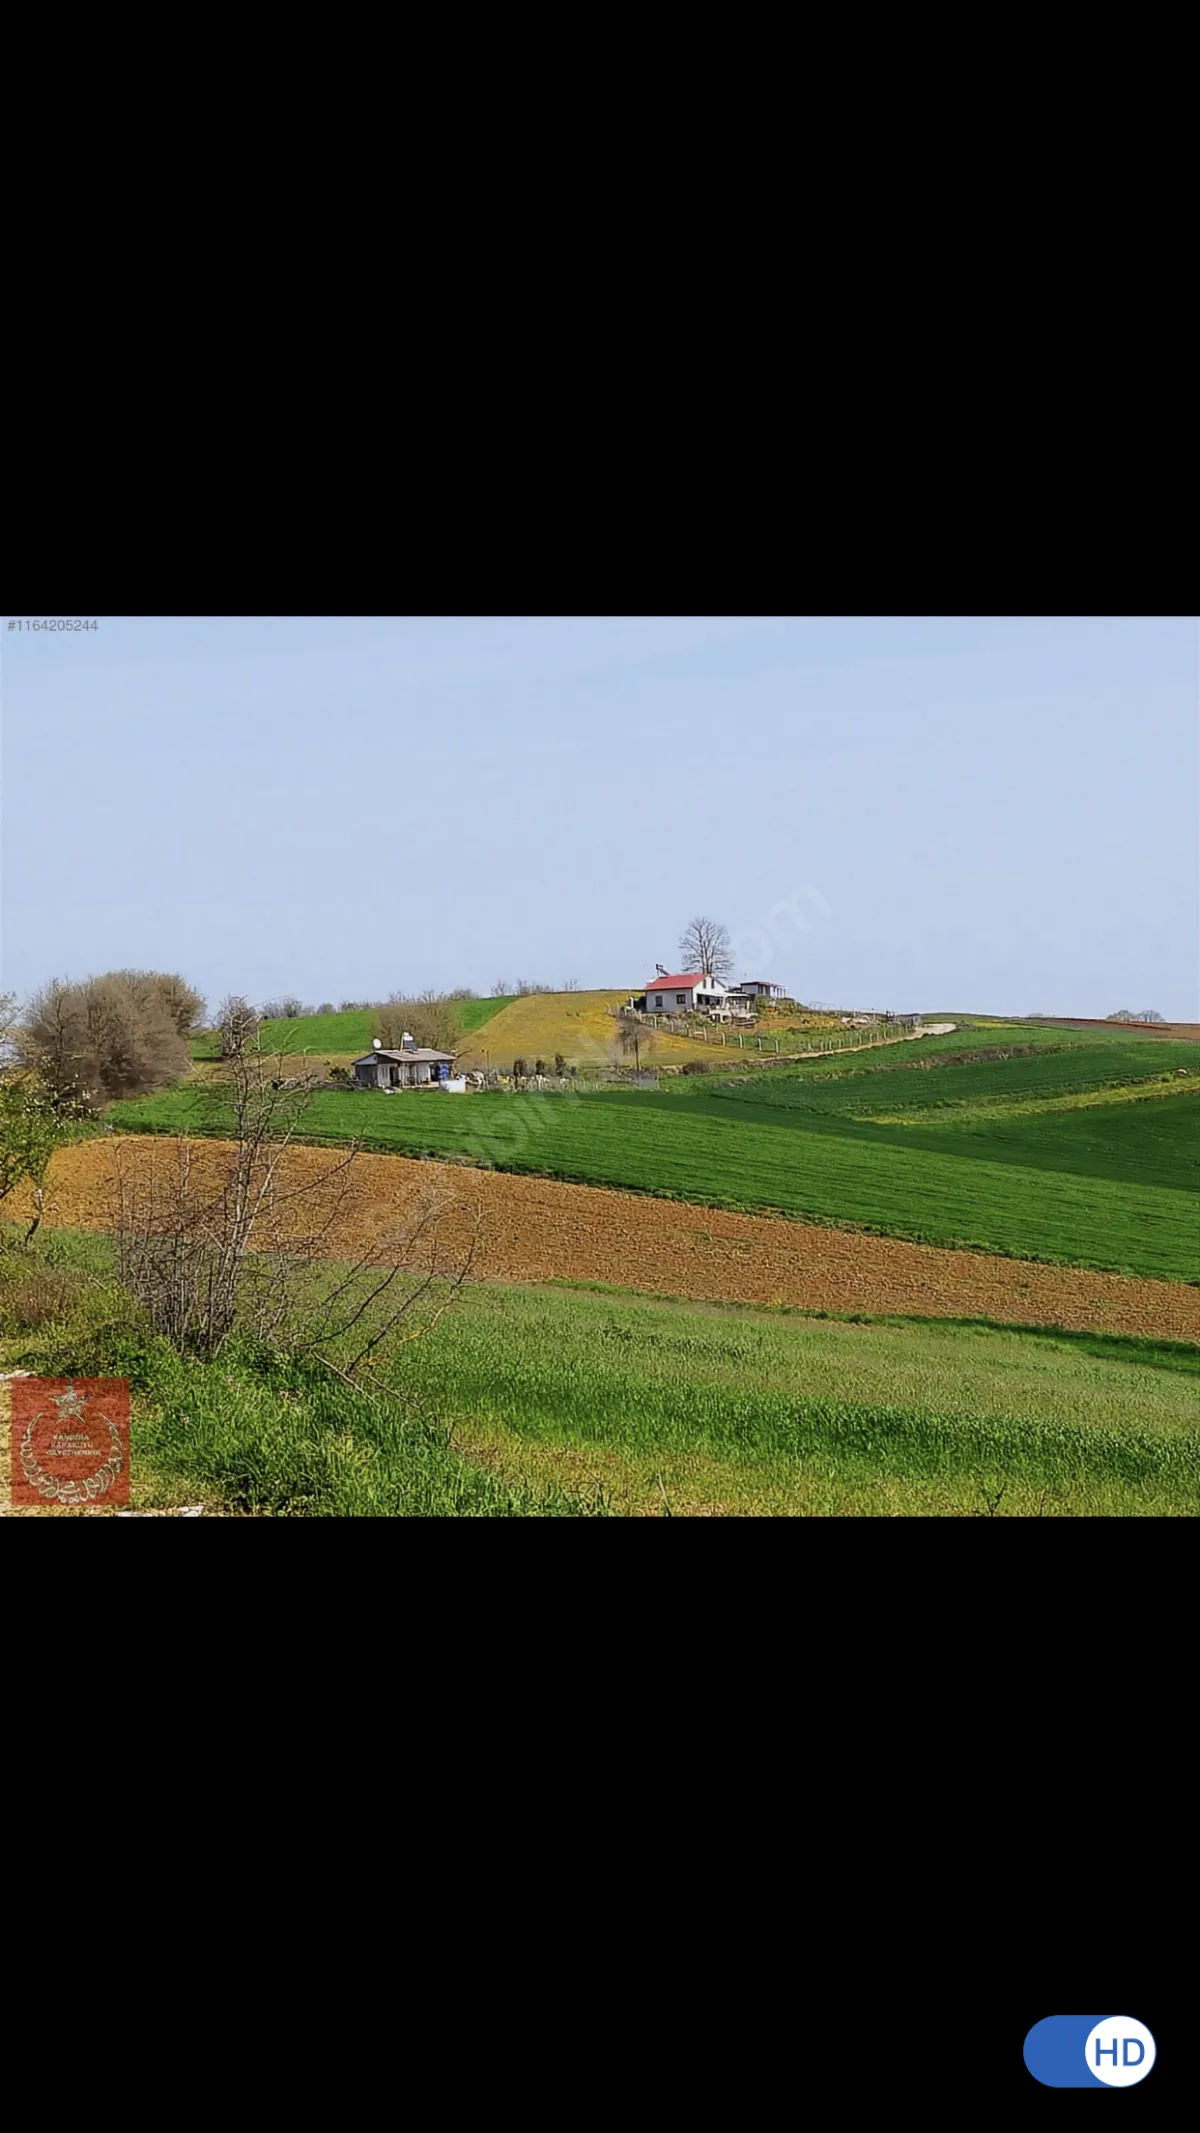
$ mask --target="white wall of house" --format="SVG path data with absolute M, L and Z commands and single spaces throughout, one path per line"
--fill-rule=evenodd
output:
M 728 989 L 719 980 L 709 979 L 701 986 L 685 987 L 647 987 L 646 994 L 647 1011 L 653 1013 L 684 1013 L 697 1008 L 703 1011 L 724 997 Z

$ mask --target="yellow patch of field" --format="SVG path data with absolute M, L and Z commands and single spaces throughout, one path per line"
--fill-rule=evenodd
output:
M 507 1072 L 516 1058 L 524 1058 L 531 1069 L 539 1057 L 552 1069 L 555 1056 L 560 1051 L 568 1064 L 586 1069 L 624 1061 L 625 1054 L 609 1054 L 619 1035 L 615 1011 L 630 997 L 631 989 L 533 995 L 511 1001 L 468 1039 L 467 1046 L 455 1059 L 458 1071 L 486 1066 Z M 727 1060 L 739 1053 L 736 1037 L 727 1030 L 724 1048 L 716 1025 L 708 1041 L 667 1034 L 648 1025 L 641 1033 L 640 1056 L 647 1065 L 681 1064 L 690 1059 Z

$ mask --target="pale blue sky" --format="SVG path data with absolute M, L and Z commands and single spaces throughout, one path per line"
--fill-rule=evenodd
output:
M 775 978 L 802 999 L 870 1007 L 1090 1014 L 1150 1006 L 1175 1019 L 1198 1016 L 1197 629 L 1194 619 L 398 618 L 102 619 L 95 633 L 3 633 L 3 986 L 23 994 L 47 978 L 123 966 L 179 968 L 208 996 L 294 992 L 313 1002 L 464 983 L 486 993 L 500 977 L 639 987 L 660 962 L 675 968 L 681 927 L 695 911 L 715 914 L 741 939 L 743 974 Z

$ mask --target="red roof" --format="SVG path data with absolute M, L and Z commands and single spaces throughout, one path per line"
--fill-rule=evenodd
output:
M 644 989 L 647 993 L 658 992 L 668 989 L 678 989 L 707 988 L 711 981 L 708 973 L 689 972 L 681 975 L 656 976 L 653 980 L 648 981 Z

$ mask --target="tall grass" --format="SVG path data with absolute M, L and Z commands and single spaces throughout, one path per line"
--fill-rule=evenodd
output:
M 586 1444 L 629 1456 L 648 1470 L 666 1454 L 705 1457 L 721 1470 L 709 1486 L 720 1493 L 734 1467 L 762 1492 L 818 1489 L 826 1509 L 874 1484 L 938 1484 L 942 1509 L 975 1510 L 980 1486 L 1000 1484 L 1029 1508 L 1040 1490 L 1053 1491 L 1061 1508 L 1104 1514 L 1200 1512 L 1200 1441 L 1194 1379 L 1155 1367 L 1144 1354 L 1110 1359 L 1067 1342 L 978 1329 L 851 1325 L 564 1292 L 476 1290 L 450 1332 L 411 1351 L 405 1377 L 427 1398 L 501 1426 L 523 1440 Z
M 1180 1515 L 1200 1515 L 1200 1436 L 1195 1395 L 1200 1353 L 1183 1345 L 925 1322 L 858 1322 L 655 1300 L 589 1290 L 476 1286 L 424 1337 L 379 1364 L 390 1393 L 354 1390 L 319 1365 L 236 1342 L 215 1365 L 185 1364 L 151 1336 L 104 1272 L 105 1241 L 60 1235 L 47 1255 L 0 1253 L 0 1324 L 6 1359 L 43 1372 L 129 1376 L 135 1391 L 135 1480 L 145 1499 L 184 1489 L 246 1514 L 329 1516 L 571 1516 L 618 1508 L 659 1510 L 662 1493 L 689 1508 L 847 1515 L 907 1514 Z M 41 1274 L 33 1303 L 19 1284 Z
M 459 1517 L 574 1516 L 605 1511 L 598 1493 L 531 1487 L 495 1476 L 455 1451 L 447 1423 L 407 1399 L 357 1390 L 314 1362 L 236 1341 L 212 1364 L 184 1360 L 148 1330 L 133 1302 L 105 1275 L 103 1240 L 90 1240 L 77 1250 L 60 1240 L 56 1257 L 0 1249 L 0 1326 L 7 1367 L 24 1367 L 39 1375 L 126 1376 L 132 1391 L 131 1451 L 135 1505 L 154 1505 L 198 1492 L 226 1511 L 255 1515 Z

